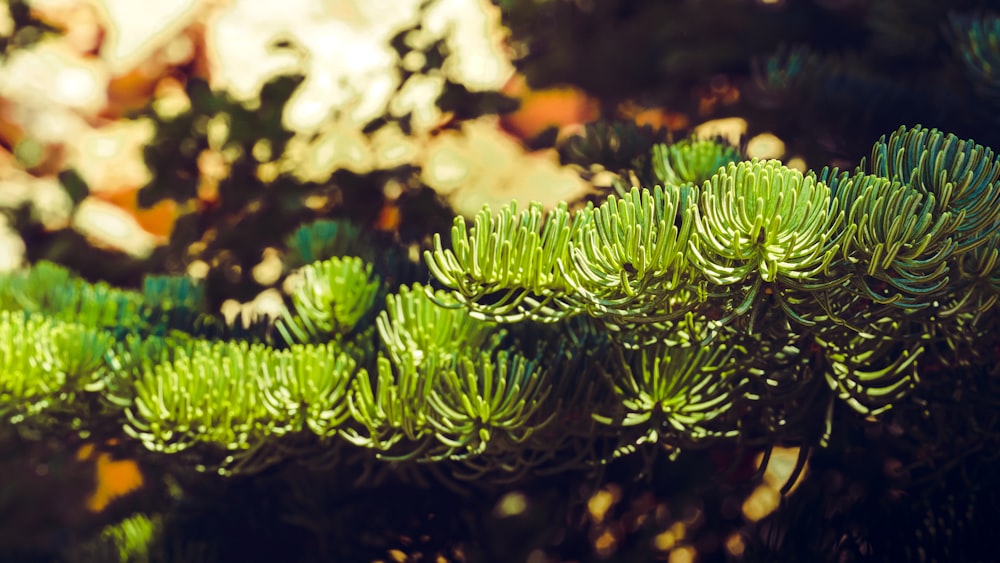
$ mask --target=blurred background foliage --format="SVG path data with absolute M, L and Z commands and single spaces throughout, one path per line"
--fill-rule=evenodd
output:
M 382 292 L 431 279 L 419 257 L 436 233 L 448 234 L 455 213 L 472 218 L 484 203 L 498 209 L 512 199 L 575 207 L 675 177 L 699 182 L 737 155 L 781 159 L 792 168 L 854 167 L 883 134 L 917 122 L 996 148 L 1000 81 L 1000 3 L 983 0 L 719 0 L 357 0 L 171 0 L 149 5 L 123 0 L 12 0 L 0 8 L 0 271 L 13 271 L 44 260 L 67 266 L 98 288 L 62 277 L 59 303 L 3 304 L 7 309 L 85 311 L 93 290 L 126 312 L 100 321 L 101 326 L 146 336 L 151 326 L 186 326 L 218 340 L 275 338 L 251 320 L 305 303 L 295 293 L 295 269 L 333 256 L 359 256 L 386 282 Z M 562 561 L 989 560 L 996 550 L 986 526 L 998 507 L 996 448 L 943 431 L 969 423 L 996 434 L 996 376 L 986 372 L 967 379 L 959 393 L 946 381 L 921 388 L 924 410 L 903 410 L 898 417 L 845 424 L 825 450 L 712 448 L 650 459 L 626 455 L 597 473 L 578 471 L 506 485 L 453 490 L 408 465 L 380 476 L 376 487 L 353 487 L 371 463 L 281 463 L 255 475 L 227 478 L 183 470 L 194 458 L 165 459 L 108 430 L 107 405 L 86 403 L 94 427 L 59 436 L 4 427 L 0 434 L 0 557 L 13 561 Z M 699 156 L 708 172 L 668 167 L 677 154 L 651 150 L 667 140 L 671 151 L 698 151 L 690 136 L 729 139 L 730 148 Z M 170 348 L 146 341 L 121 355 L 138 365 Z M 973 397 L 972 416 L 949 421 L 948 407 Z M 66 428 L 79 427 L 79 413 L 60 407 L 51 414 Z M 799 463 L 808 457 L 808 468 L 787 497 L 779 494 Z M 197 289 L 163 288 L 180 273 L 200 282 Z M 296 326 L 289 316 L 285 333 L 323 330 L 322 322 Z M 181 292 L 190 301 L 168 307 L 158 296 Z M 4 322 L 33 335 L 12 316 Z

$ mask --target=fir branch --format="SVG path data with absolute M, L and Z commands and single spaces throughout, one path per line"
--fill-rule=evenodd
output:
M 832 390 L 853 409 L 862 414 L 879 414 L 911 392 L 918 380 L 917 360 L 924 350 L 922 341 L 906 343 L 900 337 L 909 331 L 906 322 L 883 317 L 878 323 L 880 335 L 876 336 L 860 333 L 834 325 L 816 336 L 816 341 L 824 350 L 828 364 L 826 378 Z
M 24 312 L 0 311 L 0 417 L 20 419 L 51 409 L 70 407 L 78 396 L 102 389 L 106 356 L 113 344 L 113 338 L 105 332 L 74 323 L 67 323 Z
M 499 347 L 507 331 L 499 329 L 496 323 L 473 318 L 451 293 L 440 290 L 434 291 L 420 284 L 401 286 L 398 293 L 387 296 L 385 309 L 379 313 L 376 321 L 383 348 L 395 363 L 404 362 L 404 356 L 412 356 L 418 363 L 430 355 L 466 355 L 482 351 L 491 352 Z
M 853 270 L 849 285 L 866 298 L 878 304 L 888 304 L 909 310 L 930 307 L 948 283 L 948 261 L 956 250 L 955 233 L 962 216 L 945 210 L 935 195 L 887 178 L 859 173 L 851 175 L 845 173 L 827 180 L 837 199 L 846 211 L 848 227 L 841 250 L 842 258 L 841 267 Z
M 589 210 L 583 210 L 571 217 L 565 203 L 543 214 L 541 205 L 534 203 L 520 213 L 513 202 L 495 215 L 485 206 L 477 215 L 472 228 L 468 229 L 463 218 L 456 216 L 451 233 L 451 249 L 445 249 L 439 234 L 434 236 L 434 251 L 425 251 L 425 260 L 433 275 L 445 286 L 456 291 L 456 296 L 477 316 L 502 322 L 515 322 L 523 319 L 556 320 L 565 314 L 548 306 L 567 292 L 568 288 L 558 266 L 559 262 L 567 259 L 570 240 L 581 225 L 589 221 Z
M 942 209 L 963 215 L 955 230 L 956 252 L 961 254 L 985 243 L 1000 227 L 1000 161 L 992 150 L 969 140 L 962 140 L 954 135 L 918 126 L 910 128 L 904 126 L 887 136 L 883 136 L 872 149 L 869 171 L 874 174 L 910 185 L 925 194 L 934 194 Z M 863 169 L 867 166 L 864 159 L 859 167 Z
M 302 267 L 292 282 L 291 305 L 274 324 L 276 329 L 287 344 L 321 342 L 340 338 L 350 333 L 358 323 L 370 310 L 382 288 L 381 279 L 372 273 L 372 266 L 355 257 L 333 258 Z
M 840 246 L 844 216 L 828 187 L 811 174 L 807 175 L 785 167 L 778 161 L 753 161 L 730 165 L 705 183 L 694 219 L 694 233 L 688 246 L 692 263 L 709 282 L 736 294 L 732 310 L 733 316 L 744 314 L 752 308 L 767 285 L 823 289 L 830 281 L 830 266 Z M 777 300 L 778 305 L 793 319 L 804 319 L 791 300 Z
M 201 443 L 238 455 L 269 439 L 291 433 L 310 431 L 321 438 L 332 436 L 347 419 L 346 391 L 353 377 L 368 377 L 351 357 L 332 344 L 313 346 L 294 346 L 286 350 L 274 350 L 263 345 L 231 342 L 199 342 L 188 352 L 180 351 L 174 360 L 149 367 L 135 380 L 135 402 L 125 410 L 127 420 L 125 432 L 143 443 L 150 450 L 171 453 L 180 452 Z
M 639 427 L 638 436 L 619 448 L 619 452 L 629 452 L 642 443 L 664 444 L 676 453 L 681 447 L 737 435 L 738 427 L 725 415 L 740 404 L 736 396 L 744 381 L 740 374 L 741 359 L 746 357 L 747 351 L 717 339 L 706 346 L 701 342 L 714 340 L 704 332 L 713 330 L 703 321 L 697 321 L 689 314 L 684 323 L 677 324 L 674 342 L 662 340 L 650 346 L 636 350 L 615 349 L 602 373 L 615 388 L 615 409 L 609 413 L 594 413 L 594 419 L 602 424 L 624 428 Z
M 741 160 L 741 152 L 721 139 L 703 139 L 689 138 L 670 144 L 657 144 L 652 147 L 652 166 L 656 177 L 664 186 L 692 184 L 699 186 L 708 180 L 722 168 Z
M 560 261 L 560 267 L 565 269 L 564 277 L 573 291 L 563 299 L 594 317 L 610 316 L 617 321 L 628 321 L 647 317 L 656 310 L 658 318 L 681 315 L 690 307 L 670 307 L 669 299 L 688 288 L 694 280 L 693 271 L 689 266 L 686 250 L 691 240 L 698 189 L 692 187 L 669 185 L 648 190 L 634 189 L 624 197 L 609 196 L 607 201 L 588 215 L 589 221 L 581 223 L 570 243 L 569 260 Z M 670 311 L 666 314 L 662 308 L 666 304 Z
M 374 262 L 375 252 L 371 250 L 371 243 L 356 224 L 342 220 L 320 219 L 301 226 L 284 240 L 288 250 L 284 258 L 286 268 L 295 269 L 306 265 L 336 257 L 358 256 L 368 262 Z
M 953 13 L 949 15 L 950 33 L 946 37 L 952 45 L 967 74 L 977 89 L 993 100 L 1000 100 L 1000 46 L 1000 18 L 995 15 L 970 15 Z

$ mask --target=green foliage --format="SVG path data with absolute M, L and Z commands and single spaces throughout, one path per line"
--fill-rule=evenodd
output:
M 510 471 L 519 466 L 526 440 L 555 417 L 555 405 L 549 398 L 553 393 L 548 372 L 535 361 L 499 348 L 505 333 L 492 322 L 476 319 L 447 292 L 434 293 L 418 284 L 387 297 L 387 309 L 378 316 L 378 328 L 386 355 L 379 355 L 376 380 L 357 378 L 351 396 L 352 416 L 361 426 L 345 436 L 351 443 L 372 449 L 385 459 L 459 460 L 481 470 L 491 470 L 494 466 L 483 459 L 500 459 Z
M 919 358 L 927 345 L 959 350 L 985 329 L 974 328 L 996 300 L 997 211 L 997 160 L 989 148 L 918 127 L 898 131 L 875 144 L 870 173 L 864 164 L 854 173 L 831 171 L 802 174 L 775 161 L 731 163 L 715 172 L 701 187 L 675 183 L 611 197 L 597 209 L 589 205 L 572 215 L 560 207 L 545 216 L 537 206 L 519 214 L 511 205 L 493 217 L 480 212 L 469 234 L 461 221 L 453 228 L 452 249 L 444 249 L 439 238 L 426 257 L 437 280 L 456 292 L 473 314 L 503 322 L 517 322 L 525 316 L 547 322 L 583 313 L 610 331 L 619 345 L 645 355 L 645 346 L 683 342 L 688 329 L 675 322 L 689 312 L 715 322 L 700 342 L 713 355 L 740 345 L 756 351 L 747 359 L 752 367 L 733 388 L 746 384 L 764 417 L 799 419 L 786 408 L 811 409 L 817 399 L 815 383 L 795 366 L 809 365 L 823 375 L 836 396 L 861 413 L 878 413 L 905 399 L 919 382 Z M 806 327 L 805 341 L 795 337 L 788 321 Z M 635 373 L 656 374 L 650 357 Z M 802 357 L 801 346 L 814 346 L 815 354 Z M 662 161 L 665 149 L 654 149 Z
M 16 311 L 20 310 L 123 334 L 132 332 L 144 335 L 163 335 L 173 330 L 201 331 L 216 335 L 224 333 L 220 320 L 207 313 L 204 286 L 187 276 L 173 276 L 153 275 L 145 276 L 141 292 L 114 287 L 104 282 L 90 283 L 61 266 L 47 261 L 35 263 L 29 270 L 0 276 L 0 310 Z
M 0 282 L 0 305 L 4 310 L 20 310 L 48 315 L 65 321 L 76 322 L 97 328 L 130 328 L 140 326 L 143 322 L 141 314 L 142 296 L 136 292 L 118 289 L 102 282 L 92 284 L 72 274 L 66 268 L 47 262 L 41 262 L 26 272 L 3 276 Z
M 181 351 L 172 362 L 156 364 L 146 369 L 135 382 L 135 403 L 125 410 L 128 421 L 124 429 L 127 434 L 141 441 L 150 450 L 171 453 L 182 451 L 199 444 L 208 444 L 220 450 L 239 454 L 260 445 L 268 438 L 298 432 L 310 431 L 320 437 L 334 435 L 346 417 L 346 388 L 359 369 L 355 360 L 332 344 L 313 346 L 294 346 L 287 350 L 274 350 L 263 345 L 231 342 L 203 342 L 193 346 L 190 353 Z
M 83 549 L 74 558 L 79 561 L 97 561 L 129 563 L 144 563 L 150 561 L 149 547 L 153 542 L 158 522 L 143 515 L 135 515 L 116 524 L 106 527 L 92 543 Z
M 818 63 L 817 56 L 804 47 L 800 46 L 795 48 L 783 48 L 776 53 L 755 61 L 754 72 L 757 87 L 762 91 L 777 95 L 790 93 L 803 82 L 805 73 Z
M 65 560 L 69 563 L 206 563 L 218 560 L 217 553 L 209 546 L 198 542 L 184 541 L 178 538 L 168 537 L 168 527 L 163 516 L 157 515 L 151 518 L 141 514 L 135 514 L 119 522 L 106 526 L 96 536 L 65 555 Z
M 697 266 L 709 280 L 718 285 L 738 284 L 758 275 L 766 283 L 807 283 L 826 271 L 838 247 L 835 236 L 842 220 L 828 188 L 813 177 L 787 168 L 777 161 L 752 161 L 729 165 L 706 182 L 699 213 L 695 216 L 697 240 L 691 247 Z
M 284 257 L 285 267 L 293 269 L 334 257 L 357 256 L 370 263 L 375 261 L 375 253 L 371 248 L 371 243 L 356 224 L 341 220 L 331 220 L 321 219 L 301 226 L 284 240 L 289 250 Z
M 692 136 L 675 142 L 660 142 L 667 134 L 664 130 L 654 131 L 648 126 L 641 127 L 630 121 L 612 121 L 600 120 L 586 125 L 583 131 L 568 138 L 559 148 L 561 160 L 565 163 L 577 165 L 594 174 L 605 171 L 612 173 L 611 186 L 618 197 L 626 198 L 631 187 L 661 185 L 665 186 L 700 185 L 722 167 L 742 159 L 740 149 L 729 144 L 722 138 L 700 139 Z
M 625 322 L 653 314 L 663 315 L 666 309 L 673 317 L 698 303 L 692 299 L 686 306 L 671 300 L 690 287 L 693 281 L 686 250 L 691 240 L 697 188 L 669 185 L 648 190 L 634 189 L 621 199 L 611 196 L 597 209 L 588 208 L 577 214 L 567 259 L 560 262 L 566 281 L 573 290 L 563 301 L 595 317 L 607 317 L 610 321 Z
M 734 308 L 734 314 L 743 314 L 754 304 L 764 283 L 801 290 L 819 287 L 830 280 L 824 278 L 839 247 L 839 232 L 843 219 L 829 188 L 814 177 L 787 168 L 776 161 L 752 161 L 730 165 L 705 183 L 698 213 L 695 217 L 695 242 L 689 246 L 693 262 L 705 278 L 717 286 L 732 286 L 745 297 Z M 795 311 L 795 303 L 784 299 L 778 290 L 778 305 L 796 320 L 804 321 L 803 313 Z
M 53 408 L 71 408 L 74 401 L 86 392 L 99 390 L 102 386 L 103 368 L 106 355 L 114 343 L 112 335 L 79 324 L 63 322 L 23 312 L 0 311 L 0 416 L 8 420 L 12 417 L 19 419 Z
M 206 314 L 207 304 L 204 285 L 188 276 L 149 275 L 144 278 L 142 297 L 144 305 L 143 310 L 143 318 L 151 327 L 151 332 L 160 333 L 171 329 L 190 330 L 207 329 L 216 323 L 210 315 Z
M 743 384 L 741 361 L 748 355 L 740 346 L 721 343 L 702 345 L 705 323 L 689 316 L 672 332 L 677 338 L 672 342 L 661 341 L 638 350 L 616 348 L 602 372 L 614 387 L 616 404 L 611 414 L 595 414 L 594 418 L 601 424 L 641 428 L 641 434 L 626 446 L 626 451 L 635 451 L 635 445 L 646 443 L 660 443 L 674 449 L 694 444 L 701 445 L 710 440 L 735 437 L 738 431 L 727 416 L 738 402 L 734 399 Z
M 450 293 L 439 290 L 435 292 L 419 283 L 412 286 L 401 286 L 398 294 L 389 294 L 386 299 L 386 308 L 380 312 L 376 320 L 383 347 L 393 362 L 400 364 L 408 356 L 418 363 L 428 356 L 459 356 L 472 354 L 481 351 L 491 352 L 499 346 L 506 332 L 495 323 L 475 318 Z
M 916 127 L 897 131 L 875 143 L 870 164 L 864 162 L 854 173 L 825 171 L 821 175 L 846 213 L 847 230 L 835 268 L 849 274 L 848 286 L 832 290 L 824 299 L 845 305 L 853 300 L 844 291 L 859 294 L 864 301 L 904 309 L 910 319 L 936 324 L 949 317 L 952 323 L 964 323 L 962 315 L 982 316 L 995 302 L 996 257 L 1000 223 L 997 158 L 990 149 L 935 130 Z M 929 325 L 919 329 L 927 333 Z
M 445 249 L 439 234 L 434 236 L 434 251 L 425 251 L 425 259 L 433 275 L 446 286 L 456 291 L 456 297 L 470 306 L 474 315 L 499 320 L 517 321 L 530 316 L 535 317 L 553 314 L 548 304 L 568 291 L 567 284 L 559 270 L 559 263 L 566 258 L 570 242 L 578 225 L 584 224 L 582 220 L 571 221 L 571 216 L 565 204 L 544 213 L 540 204 L 534 204 L 519 212 L 515 203 L 510 203 L 495 217 L 486 206 L 476 215 L 474 226 L 469 230 L 463 218 L 456 216 L 451 233 L 451 249 Z M 496 301 L 485 306 L 477 303 L 486 296 L 496 297 Z
M 589 466 L 658 442 L 672 450 L 731 440 L 751 429 L 755 439 L 829 440 L 834 398 L 865 415 L 880 415 L 919 392 L 927 361 L 975 366 L 974 342 L 989 330 L 1000 281 L 997 265 L 999 166 L 991 150 L 920 127 L 900 130 L 876 143 L 870 168 L 801 173 L 774 161 L 746 161 L 719 167 L 699 186 L 692 181 L 736 153 L 713 140 L 652 149 L 665 185 L 637 189 L 579 209 L 506 206 L 494 215 L 484 207 L 470 226 L 456 218 L 448 248 L 439 235 L 424 258 L 443 290 L 415 284 L 386 295 L 384 308 L 375 304 L 385 290 L 372 265 L 358 257 L 334 257 L 304 265 L 290 280 L 289 306 L 273 323 L 278 340 L 204 338 L 220 325 L 207 311 L 202 286 L 184 277 L 147 277 L 142 293 L 88 283 L 51 264 L 0 278 L 5 415 L 33 414 L 85 392 L 99 395 L 131 436 L 155 453 L 204 452 L 221 471 L 254 472 L 287 458 L 351 444 L 384 460 L 449 461 L 462 477 Z M 348 242 L 309 242 L 342 231 L 338 224 L 317 223 L 292 238 L 302 253 L 349 252 Z M 821 438 L 802 430 L 819 426 Z
M 656 178 L 664 185 L 679 185 L 690 184 L 699 185 L 708 180 L 721 168 L 741 160 L 739 150 L 720 139 L 702 139 L 690 138 L 670 144 L 657 144 L 652 147 L 652 165 Z
M 871 172 L 882 177 L 900 181 L 911 186 L 926 196 L 932 195 L 936 197 L 942 210 L 962 215 L 959 224 L 953 229 L 957 253 L 964 253 L 984 243 L 1000 229 L 1000 190 L 995 188 L 1000 176 L 1000 162 L 992 150 L 969 140 L 962 140 L 954 135 L 918 126 L 910 129 L 902 127 L 887 137 L 883 136 L 874 146 L 870 165 Z
M 943 448 L 949 433 L 995 438 L 995 370 L 984 377 L 997 324 L 994 308 L 1000 295 L 1000 163 L 991 148 L 932 129 L 903 127 L 879 140 L 857 169 L 799 173 L 777 161 L 740 161 L 740 150 L 713 139 L 654 144 L 645 130 L 604 123 L 563 147 L 566 161 L 606 165 L 621 176 L 615 194 L 572 210 L 570 205 L 485 208 L 470 222 L 456 217 L 449 238 L 438 234 L 423 256 L 436 285 L 400 285 L 388 258 L 351 222 L 316 220 L 286 237 L 287 307 L 246 330 L 225 326 L 210 308 L 206 286 L 184 276 L 146 276 L 140 292 L 87 281 L 44 261 L 25 272 L 0 276 L 0 416 L 55 432 L 63 424 L 113 442 L 126 435 L 153 459 L 185 469 L 254 476 L 293 460 L 366 481 L 374 469 L 486 484 L 599 468 L 635 454 L 668 450 L 674 459 L 683 451 L 714 446 L 829 446 L 849 424 L 842 412 L 889 424 L 892 416 L 944 425 L 923 447 Z M 153 560 L 154 523 L 139 516 L 104 532 L 94 552 L 125 561 Z M 809 84 L 824 61 L 802 49 L 765 63 L 763 85 L 785 96 Z M 968 60 L 989 72 L 987 27 L 969 24 Z M 250 133 L 233 129 L 214 142 L 248 166 Z M 160 176 L 146 195 L 192 197 L 192 185 L 168 186 Z M 194 96 L 221 123 L 230 100 Z M 199 117 L 190 112 L 160 125 L 200 131 Z M 253 196 L 229 193 L 225 203 L 234 214 Z M 276 127 L 275 115 L 263 111 L 249 121 Z M 626 191 L 624 179 L 644 181 Z
M 382 288 L 381 279 L 372 273 L 372 266 L 355 257 L 340 258 L 335 257 L 324 261 L 310 264 L 300 269 L 292 282 L 291 305 L 276 322 L 276 329 L 287 344 L 318 342 L 341 338 L 351 332 L 362 318 L 371 308 Z
M 375 449 L 386 459 L 463 460 L 480 456 L 497 458 L 512 452 L 516 458 L 522 453 L 520 445 L 554 416 L 550 404 L 545 401 L 551 392 L 544 369 L 518 355 L 501 351 L 494 355 L 485 352 L 447 359 L 441 355 L 431 355 L 419 363 L 404 357 L 404 364 L 394 364 L 384 357 L 378 362 L 378 378 L 375 389 L 363 378 L 358 378 L 352 413 L 365 429 L 349 438 L 353 443 Z
M 855 410 L 863 414 L 878 413 L 887 409 L 911 392 L 918 378 L 916 361 L 923 351 L 920 341 L 907 344 L 901 342 L 906 326 L 887 317 L 879 320 L 884 327 L 879 327 L 881 334 L 877 336 L 835 328 L 831 328 L 815 338 L 824 351 L 829 365 L 826 377 L 831 388 Z
M 949 21 L 952 33 L 949 38 L 974 85 L 992 99 L 996 100 L 1000 99 L 1000 75 L 998 71 L 1000 63 L 1000 18 L 994 15 L 984 16 L 961 15 L 952 13 Z
M 648 155 L 655 142 L 661 137 L 649 127 L 640 127 L 631 121 L 621 121 L 599 120 L 585 125 L 583 131 L 571 136 L 560 148 L 560 155 L 562 162 L 575 164 L 588 167 L 597 164 L 606 169 L 617 172 L 627 170 L 640 171 L 647 167 Z
M 521 356 L 499 352 L 494 358 L 484 353 L 472 358 L 462 358 L 451 368 L 441 372 L 442 379 L 437 390 L 428 396 L 428 404 L 433 414 L 429 421 L 435 432 L 435 437 L 445 448 L 443 454 L 455 460 L 488 452 L 496 456 L 510 449 L 517 453 L 518 446 L 551 420 L 555 412 L 545 400 L 552 390 L 543 368 Z

